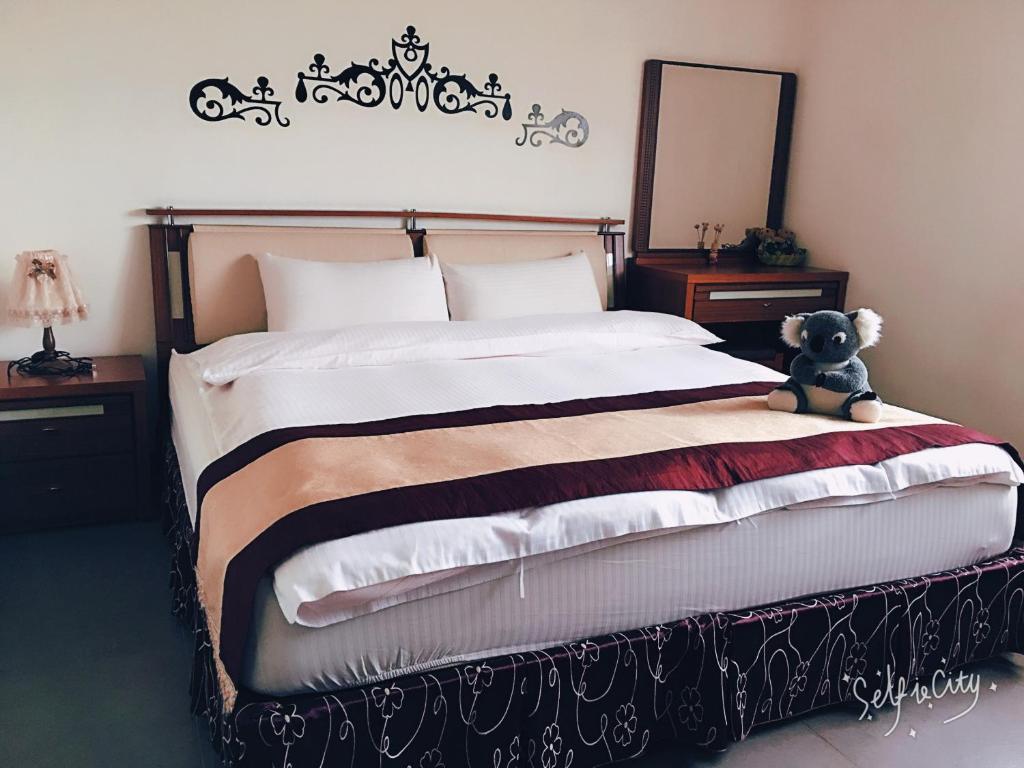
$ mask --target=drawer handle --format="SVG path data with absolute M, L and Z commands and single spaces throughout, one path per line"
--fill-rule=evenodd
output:
M 24 421 L 36 419 L 46 419 L 69 418 L 87 416 L 104 416 L 106 407 L 102 404 L 93 404 L 91 405 L 50 407 L 18 409 L 19 410 L 0 411 L 0 422 L 13 421 Z
M 764 302 L 763 305 L 764 308 L 769 308 L 772 306 L 772 302 Z
M 40 431 L 43 433 L 55 433 L 59 430 L 54 426 L 43 426 Z
M 798 289 L 761 289 L 711 290 L 708 294 L 708 301 L 720 300 L 773 299 L 794 298 L 821 298 L 824 294 L 823 288 L 800 288 Z
M 62 490 L 62 486 L 58 485 L 54 485 L 47 488 L 47 491 L 52 493 L 54 492 L 58 492 Z

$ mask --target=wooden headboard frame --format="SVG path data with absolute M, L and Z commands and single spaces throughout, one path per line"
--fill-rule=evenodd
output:
M 622 219 L 416 211 L 410 209 L 382 211 L 259 209 L 181 209 L 169 207 L 147 209 L 145 214 L 164 218 L 164 223 L 149 224 L 149 233 L 158 373 L 161 434 L 165 434 L 169 413 L 168 388 L 168 366 L 172 350 L 190 352 L 198 349 L 193 321 L 188 263 L 188 241 L 194 225 L 179 220 L 216 218 L 222 223 L 237 223 L 255 218 L 270 219 L 390 219 L 403 221 L 416 257 L 423 256 L 427 230 L 417 227 L 417 219 L 570 226 L 575 228 L 592 227 L 603 237 L 606 252 L 612 254 L 613 301 L 608 309 L 620 308 L 626 304 L 624 233 L 611 229 L 625 223 Z M 170 266 L 174 261 L 181 282 L 172 284 Z M 173 306 L 182 306 L 182 317 L 174 317 Z

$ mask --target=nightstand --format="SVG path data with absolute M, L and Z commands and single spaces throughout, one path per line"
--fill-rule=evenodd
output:
M 771 267 L 753 263 L 702 265 L 651 263 L 645 259 L 645 263 L 634 265 L 629 275 L 630 306 L 635 309 L 663 312 L 686 317 L 707 327 L 727 342 L 719 348 L 730 354 L 764 363 L 778 371 L 787 367 L 787 354 L 779 339 L 780 322 L 788 315 L 825 309 L 843 310 L 849 273 L 808 267 Z
M 95 373 L 68 378 L 22 376 L 16 372 L 6 375 L 7 362 L 0 363 L 0 515 L 0 534 L 70 525 L 141 519 L 150 508 L 150 475 L 146 420 L 146 379 L 141 356 L 95 357 Z

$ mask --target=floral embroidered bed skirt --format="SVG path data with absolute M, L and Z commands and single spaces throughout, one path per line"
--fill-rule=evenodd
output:
M 232 714 L 222 710 L 204 618 L 196 602 L 190 526 L 176 455 L 168 447 L 167 528 L 173 551 L 171 581 L 174 610 L 194 632 L 195 650 L 191 695 L 193 712 L 205 719 L 225 766 L 315 768 L 321 766 L 453 766 L 587 768 L 640 756 L 655 743 L 667 741 L 719 750 L 745 737 L 753 728 L 834 704 L 866 701 L 892 679 L 925 677 L 1009 650 L 1024 651 L 1024 547 L 971 567 L 746 610 L 700 615 L 664 625 L 634 629 L 533 652 L 507 655 L 402 677 L 390 682 L 332 693 L 270 699 L 242 690 Z

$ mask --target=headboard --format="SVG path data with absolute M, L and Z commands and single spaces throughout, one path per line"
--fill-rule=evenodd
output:
M 473 214 L 457 212 L 195 209 L 151 208 L 145 213 L 165 218 L 165 222 L 149 224 L 149 232 L 162 430 L 168 424 L 167 372 L 171 351 L 189 352 L 225 336 L 266 329 L 266 313 L 259 273 L 253 255 L 269 251 L 283 255 L 320 260 L 357 261 L 421 257 L 426 251 L 425 240 L 444 262 L 532 260 L 581 250 L 588 254 L 609 309 L 624 305 L 625 287 L 624 234 L 611 228 L 625 223 L 620 219 Z M 485 230 L 421 229 L 416 220 L 428 220 L 492 222 L 546 226 L 544 231 L 517 229 Z M 375 227 L 308 226 L 311 219 L 396 220 L 405 226 L 388 228 Z M 289 220 L 286 226 L 241 225 L 254 219 Z M 181 222 L 211 218 L 228 223 L 208 225 Z

